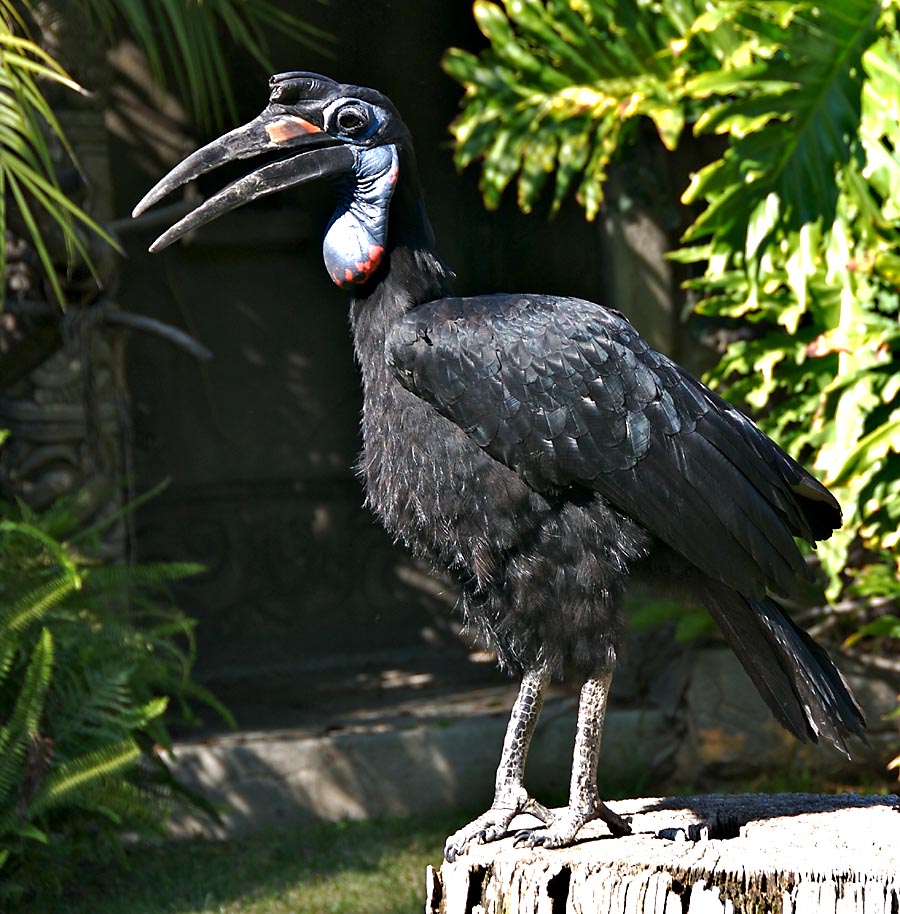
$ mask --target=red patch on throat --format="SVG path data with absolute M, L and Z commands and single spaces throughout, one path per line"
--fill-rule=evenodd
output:
M 322 132 L 318 126 L 297 116 L 286 116 L 264 127 L 272 142 L 283 143 L 299 137 Z
M 356 263 L 355 265 L 359 273 L 363 274 L 366 278 L 372 274 L 378 266 L 381 261 L 384 251 L 383 246 L 374 244 L 369 247 L 367 259 Z
M 341 287 L 352 285 L 359 285 L 368 280 L 378 267 L 384 254 L 384 246 L 374 244 L 369 246 L 367 254 L 367 259 L 355 262 L 352 268 L 345 266 L 343 276 L 336 272 L 332 277 L 335 284 Z

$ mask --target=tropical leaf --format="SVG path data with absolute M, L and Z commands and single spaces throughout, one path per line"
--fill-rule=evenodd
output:
M 830 225 L 835 217 L 838 193 L 836 170 L 855 157 L 861 162 L 862 150 L 858 139 L 861 111 L 863 56 L 875 40 L 879 6 L 868 0 L 813 5 L 797 4 L 789 30 L 765 30 L 771 46 L 780 49 L 777 57 L 704 88 L 707 93 L 731 97 L 707 112 L 697 125 L 698 131 L 729 133 L 734 139 L 722 158 L 701 169 L 683 196 L 687 204 L 703 200 L 709 204 L 687 233 L 689 242 L 712 235 L 713 245 L 740 255 L 742 246 L 734 242 L 754 232 L 753 218 L 761 206 L 776 205 L 778 212 L 752 247 L 743 245 L 748 261 L 758 262 L 777 226 L 787 232 L 820 221 Z M 703 79 L 693 82 L 694 92 Z
M 64 295 L 55 264 L 34 208 L 50 216 L 61 232 L 71 259 L 77 254 L 90 264 L 78 227 L 82 225 L 115 246 L 113 239 L 80 208 L 71 202 L 58 185 L 47 135 L 52 136 L 69 155 L 71 150 L 51 107 L 39 88 L 39 80 L 50 81 L 77 93 L 83 91 L 50 55 L 29 38 L 14 33 L 13 27 L 23 22 L 5 11 L 0 20 L 0 165 L 0 277 L 6 276 L 8 200 L 12 202 L 33 247 L 39 258 L 53 295 L 61 305 L 64 301 Z M 6 285 L 4 281 L 0 286 L 0 308 L 5 298 Z
M 519 207 L 529 212 L 555 180 L 551 210 L 572 193 L 592 219 L 604 199 L 602 184 L 609 165 L 629 147 L 637 119 L 650 119 L 668 149 L 683 140 L 686 132 L 721 135 L 722 145 L 694 145 L 690 153 L 698 157 L 691 182 L 682 197 L 694 221 L 672 259 L 699 267 L 687 285 L 697 310 L 711 323 L 751 325 L 732 342 L 707 380 L 743 406 L 798 460 L 815 467 L 843 506 L 844 524 L 816 553 L 830 599 L 900 599 L 900 375 L 900 7 L 898 0 L 824 0 L 820 2 L 733 0 L 711 4 L 585 0 L 512 0 L 476 5 L 478 22 L 491 47 L 476 55 L 452 49 L 445 58 L 445 69 L 465 87 L 461 113 L 453 125 L 458 166 L 482 162 L 481 187 L 487 206 L 496 206 L 507 185 L 517 182 Z
M 846 640 L 846 645 L 851 646 L 864 637 L 887 637 L 900 640 L 900 618 L 887 613 L 862 626 Z
M 659 15 L 646 16 L 644 4 L 634 1 L 571 4 L 566 0 L 493 3 L 477 0 L 474 7 L 477 24 L 491 45 L 480 57 L 453 48 L 444 56 L 444 69 L 467 89 L 462 112 L 452 128 L 456 141 L 456 162 L 461 168 L 483 158 L 481 188 L 487 205 L 495 208 L 508 184 L 518 175 L 518 203 L 527 212 L 538 203 L 548 176 L 556 175 L 550 210 L 555 211 L 573 187 L 589 218 L 594 218 L 602 201 L 602 184 L 612 158 L 639 117 L 650 118 L 667 148 L 675 148 L 687 120 L 683 104 L 687 59 L 694 59 L 693 41 L 713 45 L 727 59 L 738 44 L 724 16 L 704 29 L 692 29 L 702 6 L 687 0 L 666 0 L 658 5 Z
M 146 57 L 156 81 L 164 88 L 172 80 L 179 97 L 185 104 L 193 120 L 206 129 L 219 128 L 236 114 L 227 47 L 222 35 L 252 55 L 263 70 L 271 71 L 271 62 L 267 53 L 266 34 L 274 31 L 293 41 L 327 55 L 332 38 L 327 33 L 308 24 L 268 0 L 155 0 L 83 0 L 84 7 L 96 18 L 111 44 L 124 34 L 132 36 Z

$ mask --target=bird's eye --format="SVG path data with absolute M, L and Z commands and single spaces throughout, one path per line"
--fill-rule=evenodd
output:
M 346 141 L 356 144 L 366 144 L 385 122 L 386 114 L 381 108 L 361 99 L 344 97 L 336 100 L 324 109 L 325 131 Z
M 340 132 L 351 137 L 357 137 L 367 132 L 370 126 L 370 113 L 359 105 L 350 104 L 336 112 L 335 123 Z

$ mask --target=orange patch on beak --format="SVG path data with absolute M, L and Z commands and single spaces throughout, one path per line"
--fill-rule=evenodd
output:
M 301 136 L 322 132 L 321 128 L 302 118 L 294 116 L 287 116 L 266 126 L 266 131 L 273 142 L 278 143 L 283 143 Z

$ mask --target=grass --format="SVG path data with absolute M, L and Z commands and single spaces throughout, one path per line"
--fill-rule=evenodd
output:
M 127 867 L 110 864 L 85 873 L 77 891 L 54 903 L 54 914 L 245 914 L 413 914 L 422 911 L 425 867 L 429 862 L 438 866 L 445 837 L 467 819 L 457 811 L 424 818 L 383 819 L 360 822 L 320 823 L 235 838 L 222 842 L 192 841 L 129 849 Z

